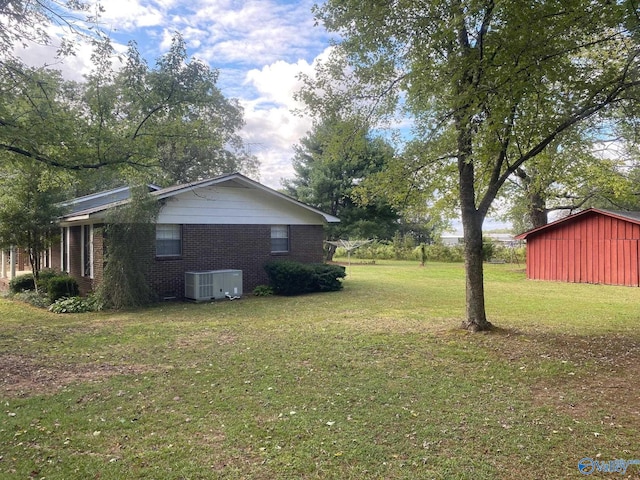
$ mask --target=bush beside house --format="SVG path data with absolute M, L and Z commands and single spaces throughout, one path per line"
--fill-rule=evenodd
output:
M 341 280 L 346 274 L 344 266 L 323 264 L 308 264 L 292 261 L 274 261 L 266 264 L 265 269 L 269 278 L 270 284 L 276 294 L 288 296 L 316 292 L 337 291 L 343 288 Z

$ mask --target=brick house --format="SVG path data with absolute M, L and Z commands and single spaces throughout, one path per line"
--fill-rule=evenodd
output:
M 339 222 L 338 218 L 315 209 L 237 173 L 191 183 L 162 189 L 151 184 L 150 195 L 158 200 L 161 206 L 156 222 L 156 242 L 148 248 L 151 266 L 147 274 L 153 288 L 161 298 L 183 298 L 185 289 L 185 272 L 233 269 L 242 271 L 243 291 L 247 292 L 268 281 L 263 266 L 274 259 L 287 259 L 305 262 L 323 262 L 324 225 L 328 222 Z M 125 187 L 67 201 L 70 211 L 60 219 L 61 233 L 60 247 L 51 250 L 51 263 L 53 267 L 67 272 L 78 281 L 82 294 L 94 290 L 102 281 L 105 248 L 104 223 L 109 210 L 128 201 L 129 190 Z

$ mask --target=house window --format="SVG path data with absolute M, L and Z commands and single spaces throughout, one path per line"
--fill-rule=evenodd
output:
M 271 252 L 276 253 L 289 252 L 289 227 L 285 225 L 277 225 L 271 227 Z
M 50 248 L 46 248 L 42 253 L 42 264 L 44 268 L 50 268 L 52 267 L 51 262 L 51 250 Z
M 182 253 L 182 232 L 181 225 L 175 224 L 160 224 L 156 226 L 156 256 L 180 256 Z
M 60 264 L 61 271 L 69 272 L 69 227 L 63 227 L 61 234 L 61 266 Z
M 93 225 L 83 225 L 82 228 L 82 271 L 83 276 L 93 278 Z

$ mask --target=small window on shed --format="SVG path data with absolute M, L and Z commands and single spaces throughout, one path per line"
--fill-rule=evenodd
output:
M 156 256 L 180 256 L 182 253 L 182 229 L 180 224 L 158 224 L 156 227 Z
M 281 253 L 289 251 L 289 227 L 286 225 L 275 225 L 271 227 L 271 253 Z

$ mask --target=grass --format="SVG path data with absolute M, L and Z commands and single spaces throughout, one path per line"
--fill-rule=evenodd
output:
M 486 265 L 487 312 L 497 331 L 487 334 L 469 334 L 457 328 L 464 314 L 464 272 L 460 264 L 428 264 L 425 269 L 408 262 L 384 262 L 373 265 L 351 265 L 342 292 L 296 297 L 251 297 L 238 301 L 201 304 L 168 304 L 132 312 L 57 315 L 0 298 L 0 355 L 2 414 L 0 418 L 0 478 L 83 478 L 118 479 L 152 478 L 177 479 L 231 478 L 447 479 L 578 478 L 577 464 L 584 456 L 604 460 L 640 458 L 640 400 L 636 389 L 640 356 L 640 289 L 525 281 L 522 271 L 507 265 Z M 623 478 L 637 478 L 640 467 L 632 465 Z

